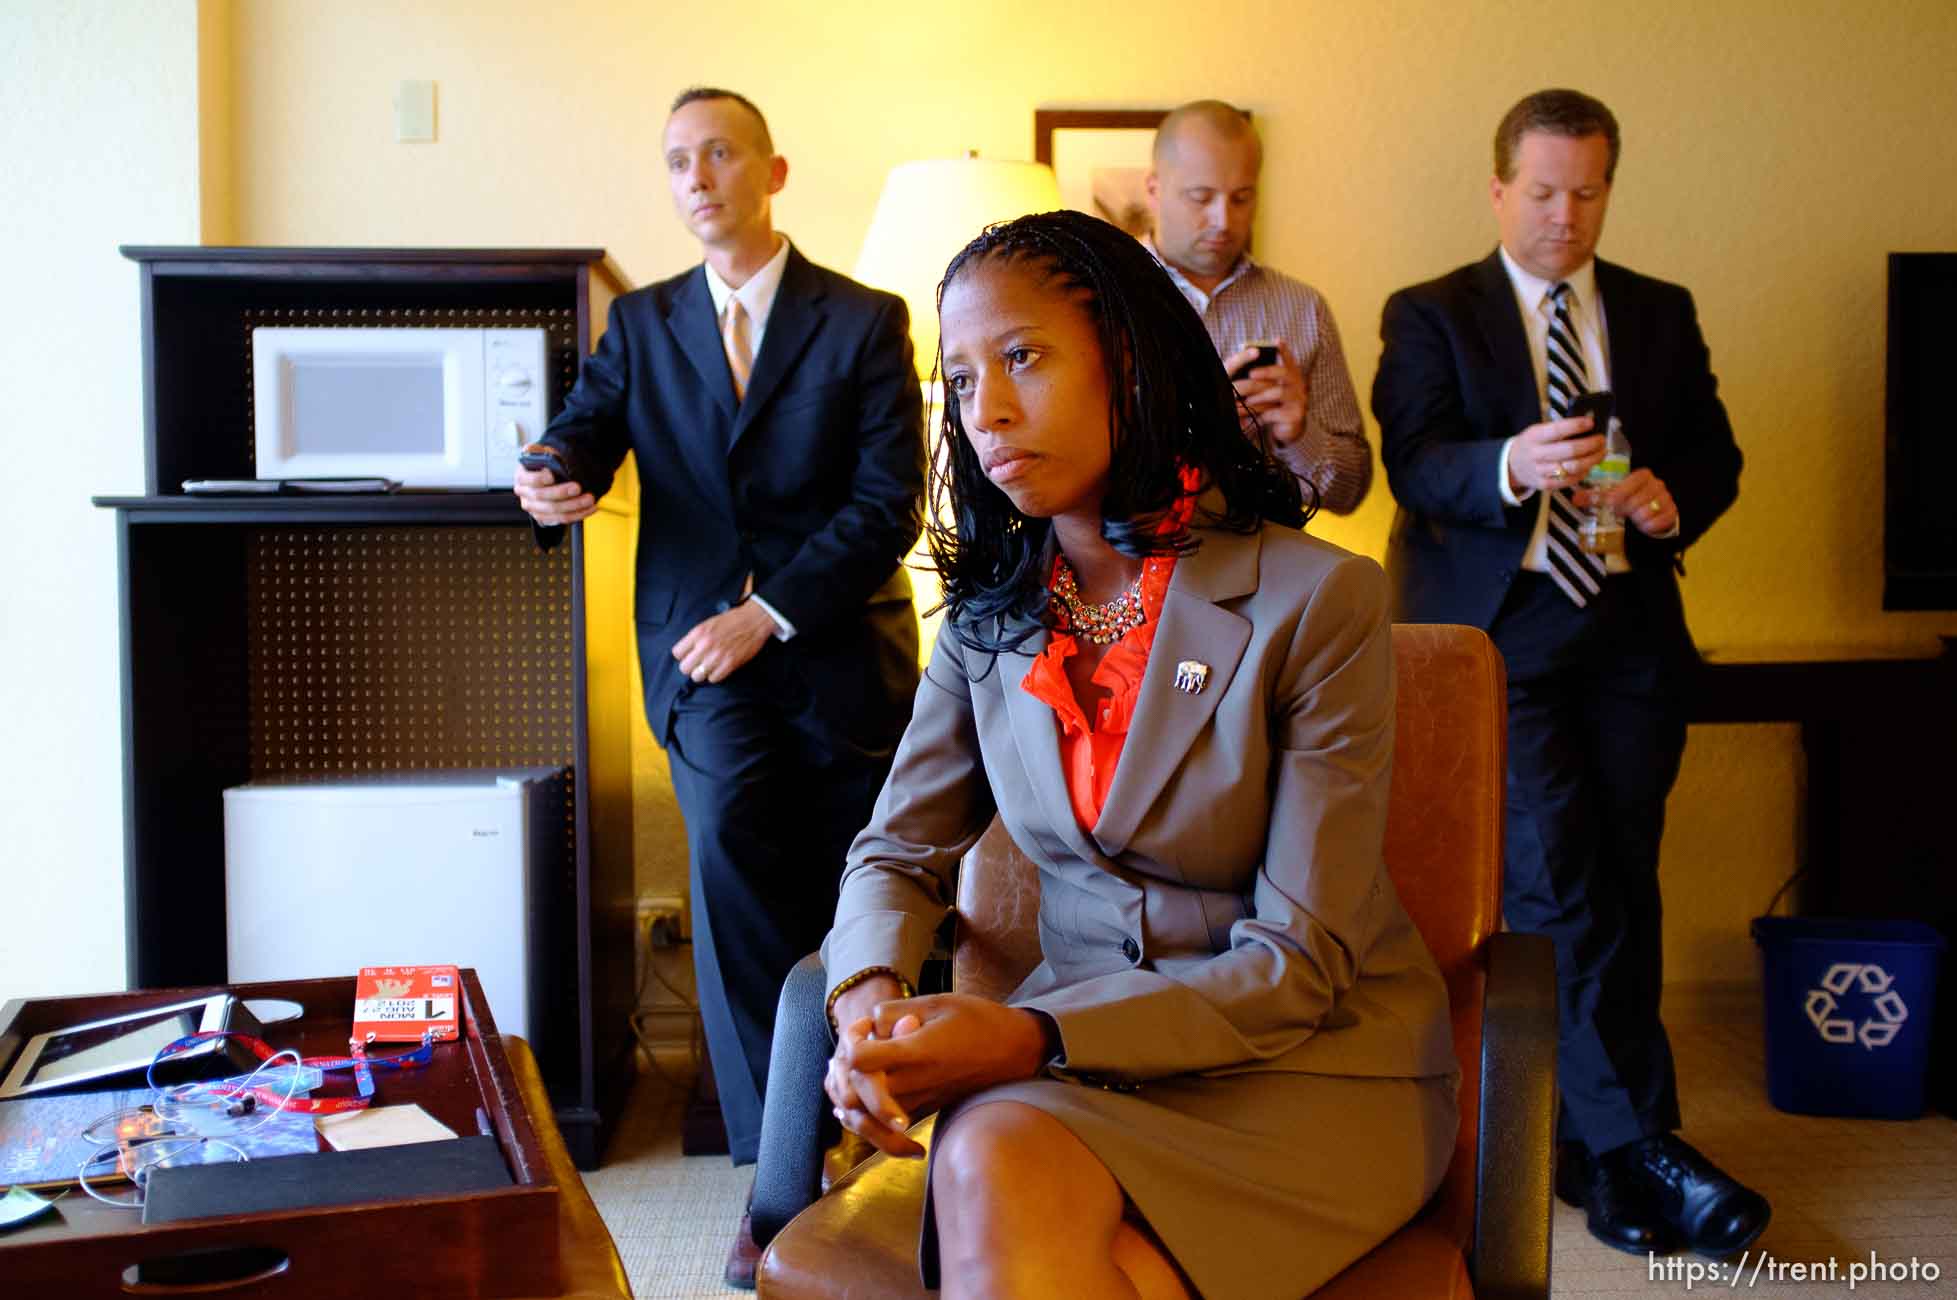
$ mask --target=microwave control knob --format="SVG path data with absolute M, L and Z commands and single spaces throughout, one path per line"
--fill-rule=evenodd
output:
M 504 394 L 515 397 L 527 394 L 533 386 L 532 376 L 525 370 L 513 367 L 500 372 L 497 379 L 499 390 Z
M 522 445 L 523 441 L 523 432 L 520 424 L 514 420 L 505 420 L 498 426 L 497 435 L 504 446 L 514 449 Z

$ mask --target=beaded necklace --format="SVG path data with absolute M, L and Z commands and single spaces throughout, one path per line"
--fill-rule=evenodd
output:
M 1114 600 L 1103 604 L 1088 604 L 1081 600 L 1075 574 L 1063 557 L 1057 557 L 1056 571 L 1051 591 L 1066 612 L 1071 629 L 1095 645 L 1105 646 L 1113 643 L 1145 621 L 1145 612 L 1141 596 L 1141 579 L 1139 575 L 1133 584 Z

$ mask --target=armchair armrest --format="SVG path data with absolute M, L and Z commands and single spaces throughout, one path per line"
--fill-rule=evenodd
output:
M 839 1132 L 821 1084 L 833 1046 L 824 1005 L 828 982 L 818 954 L 803 959 L 787 976 L 778 1004 L 750 1211 L 753 1239 L 764 1249 L 778 1232 L 819 1195 L 824 1149 L 835 1141 Z
M 1557 1025 L 1554 946 L 1546 936 L 1505 932 L 1492 935 L 1486 945 L 1475 1233 L 1471 1264 L 1477 1300 L 1538 1300 L 1549 1295 L 1551 1191 L 1554 1153 Z

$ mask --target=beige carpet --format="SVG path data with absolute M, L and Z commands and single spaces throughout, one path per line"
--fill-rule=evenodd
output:
M 751 1294 L 726 1288 L 721 1280 L 726 1256 L 752 1181 L 752 1169 L 735 1169 L 725 1157 L 685 1157 L 680 1151 L 680 1121 L 687 1094 L 660 1074 L 642 1072 L 600 1169 L 584 1174 L 585 1181 L 611 1232 L 637 1300 L 669 1300 Z
M 1671 1025 L 1684 1122 L 1681 1134 L 1727 1170 L 1762 1191 L 1774 1205 L 1774 1219 L 1745 1260 L 1735 1259 L 1715 1279 L 1702 1274 L 1689 1282 L 1694 1295 L 1725 1289 L 1762 1300 L 1814 1300 L 1848 1294 L 1851 1264 L 1919 1265 L 1916 1281 L 1856 1283 L 1852 1295 L 1874 1299 L 1957 1295 L 1957 1121 L 1940 1115 L 1908 1122 L 1814 1118 L 1775 1111 L 1766 1095 L 1763 1037 L 1758 1022 Z M 1581 1212 L 1557 1203 L 1553 1229 L 1553 1296 L 1629 1300 L 1688 1293 L 1687 1264 L 1706 1265 L 1690 1255 L 1652 1261 L 1607 1249 L 1587 1234 Z M 1797 1280 L 1793 1265 L 1829 1265 L 1836 1265 L 1836 1280 Z M 1922 1277 L 1926 1262 L 1941 1275 L 1933 1282 Z M 1745 1276 L 1733 1274 L 1743 1261 Z
M 1672 1026 L 1685 1118 L 1684 1135 L 1726 1168 L 1762 1189 L 1775 1204 L 1774 1221 L 1746 1262 L 1747 1276 L 1686 1277 L 1685 1267 L 1705 1263 L 1689 1255 L 1654 1262 L 1608 1250 L 1587 1236 L 1580 1212 L 1556 1205 L 1552 1295 L 1608 1300 L 1733 1291 L 1768 1300 L 1814 1300 L 1847 1294 L 1850 1265 L 1916 1266 L 1916 1281 L 1858 1282 L 1852 1295 L 1879 1300 L 1957 1295 L 1957 1121 L 1941 1116 L 1906 1122 L 1823 1119 L 1782 1114 L 1767 1101 L 1759 1024 L 1729 1021 Z M 585 1175 L 640 1300 L 738 1295 L 719 1282 L 727 1248 L 750 1182 L 749 1171 L 732 1169 L 724 1157 L 685 1158 L 678 1151 L 682 1092 L 658 1075 L 643 1075 L 602 1169 Z M 1835 1282 L 1774 1278 L 1774 1269 L 1832 1261 L 1838 1270 Z M 1927 1264 L 1941 1273 L 1935 1281 L 1924 1279 Z

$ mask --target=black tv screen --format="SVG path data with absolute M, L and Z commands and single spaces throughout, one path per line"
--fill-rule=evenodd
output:
M 1957 610 L 1957 454 L 1957 253 L 1890 253 L 1888 295 L 1884 610 Z

